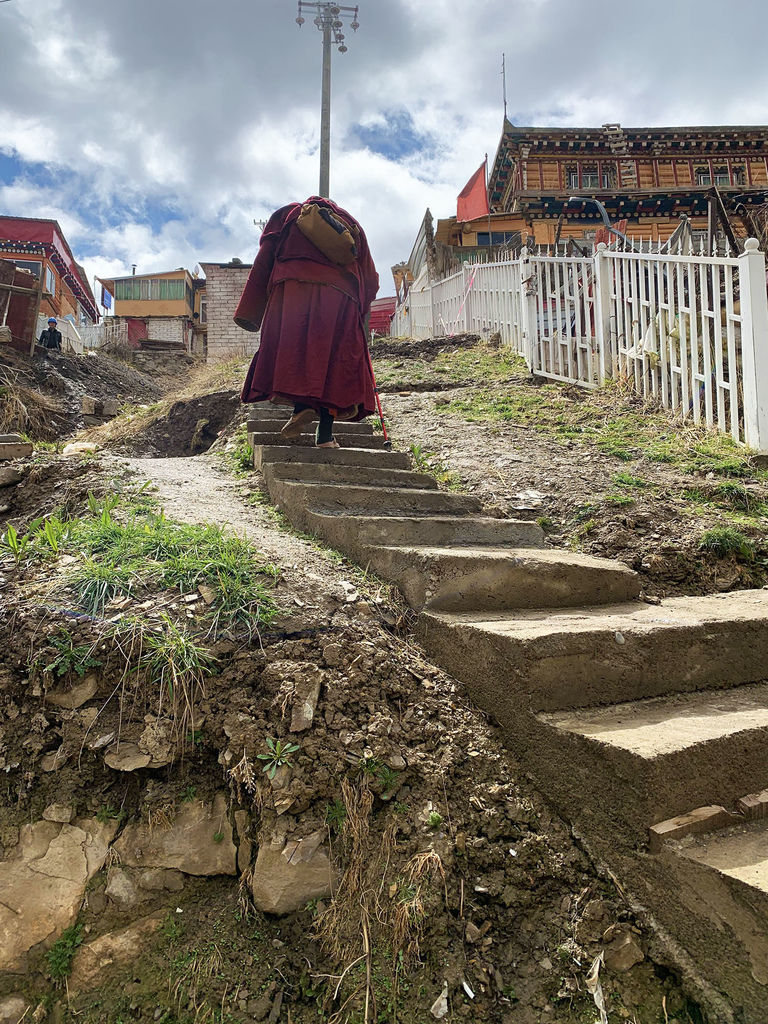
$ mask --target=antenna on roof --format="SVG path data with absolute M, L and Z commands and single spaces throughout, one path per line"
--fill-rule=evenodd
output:
M 503 82 L 503 94 L 504 116 L 505 122 L 507 118 L 507 106 L 506 83 L 505 53 L 503 51 L 502 56 L 502 69 L 501 73 Z

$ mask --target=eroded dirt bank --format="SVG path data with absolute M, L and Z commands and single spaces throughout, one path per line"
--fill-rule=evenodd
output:
M 599 975 L 611 1021 L 699 1023 L 702 1014 L 682 991 L 655 940 L 522 775 L 487 719 L 468 706 L 460 686 L 424 659 L 408 633 L 408 616 L 395 594 L 340 557 L 282 529 L 261 496 L 256 475 L 232 476 L 239 445 L 236 434 L 225 453 L 167 460 L 106 456 L 69 460 L 47 455 L 19 483 L 11 514 L 21 538 L 36 515 L 47 512 L 53 525 L 18 556 L 6 549 L 0 569 L 0 752 L 6 783 L 0 835 L 5 859 L 0 928 L 15 941 L 0 978 L 0 994 L 34 1019 L 97 1021 L 404 1021 L 593 1022 L 598 1014 L 585 977 L 601 951 L 606 958 Z M 225 525 L 252 545 L 254 580 L 247 617 L 239 617 L 231 583 L 251 556 L 239 548 L 232 563 L 218 539 L 177 532 L 208 523 Z M 53 922 L 13 904 L 45 874 L 66 911 Z M 125 584 L 94 605 L 84 587 L 105 563 L 130 566 Z M 186 639 L 153 661 L 150 651 L 176 633 Z M 182 673 L 169 688 L 169 658 Z M 226 604 L 233 617 L 213 619 Z M 207 556 L 191 564 L 191 547 Z

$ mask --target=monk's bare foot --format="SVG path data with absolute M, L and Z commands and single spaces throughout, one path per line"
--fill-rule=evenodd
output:
M 338 449 L 340 446 L 338 442 L 334 439 L 329 442 L 325 442 L 320 444 L 316 444 L 316 448 L 333 448 Z

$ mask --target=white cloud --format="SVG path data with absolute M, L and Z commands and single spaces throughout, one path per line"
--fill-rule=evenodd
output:
M 0 100 L 0 153 L 13 154 L 27 164 L 0 183 L 1 213 L 57 217 L 90 273 L 130 272 L 131 262 L 148 271 L 254 254 L 259 236 L 254 223 L 285 203 L 317 191 L 321 38 L 311 21 L 297 29 L 295 0 L 132 0 L 124 5 L 95 0 L 16 0 L 0 6 L 4 84 Z M 502 121 L 501 52 L 506 54 L 509 116 L 518 123 L 592 125 L 615 120 L 628 124 L 768 123 L 768 71 L 763 56 L 768 10 L 764 0 L 745 0 L 730 12 L 731 23 L 712 49 L 712 22 L 723 18 L 722 5 L 710 0 L 647 0 L 642 6 L 608 0 L 431 0 L 360 0 L 360 32 L 347 31 L 348 54 L 333 53 L 332 195 L 363 222 L 382 280 L 382 293 L 391 292 L 390 266 L 406 257 L 427 205 L 437 218 L 455 212 L 455 196 L 486 154 L 494 158 Z M 400 113 L 423 144 L 395 159 L 363 147 L 357 125 L 383 134 Z

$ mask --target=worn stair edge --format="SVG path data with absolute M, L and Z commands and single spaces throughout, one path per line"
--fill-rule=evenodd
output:
M 524 700 L 532 711 L 550 711 L 612 703 L 708 688 L 727 688 L 764 679 L 768 662 L 768 591 L 754 590 L 707 597 L 669 599 L 660 606 L 637 604 L 566 610 L 543 609 L 510 613 L 465 614 L 424 611 L 417 626 L 431 656 L 476 690 L 479 704 L 487 703 L 489 692 L 517 701 Z
M 481 507 L 477 499 L 444 491 L 409 488 L 388 489 L 375 487 L 299 483 L 273 478 L 268 489 L 273 502 L 281 508 L 296 525 L 303 529 L 308 529 L 307 511 L 363 509 L 376 512 L 380 515 L 395 514 L 412 511 L 428 514 L 438 512 L 460 514 L 476 511 Z
M 649 828 L 648 837 L 649 853 L 658 854 L 665 843 L 679 840 L 689 835 L 699 835 L 709 833 L 737 823 L 744 819 L 720 805 L 705 805 L 655 824 Z
M 283 446 L 288 447 L 315 446 L 314 432 L 303 433 L 299 437 L 291 439 L 286 438 L 279 432 L 258 431 L 249 433 L 248 438 L 250 446 L 262 445 Z M 382 435 L 373 434 L 369 435 L 361 434 L 354 434 L 344 435 L 340 434 L 337 438 L 341 447 L 352 447 L 375 450 L 385 449 L 386 443 Z
M 288 417 L 265 417 L 261 418 L 249 418 L 246 422 L 246 432 L 279 432 L 288 421 Z M 334 433 L 347 434 L 357 434 L 369 436 L 374 433 L 373 426 L 368 422 L 350 422 L 336 421 L 333 427 Z M 315 419 L 305 424 L 302 433 L 314 433 L 319 420 Z
M 689 811 L 692 806 L 718 804 L 730 807 L 746 789 L 758 789 L 768 781 L 768 684 L 762 682 L 725 690 L 700 691 L 597 708 L 586 708 L 564 713 L 542 713 L 536 716 L 536 739 L 529 753 L 534 774 L 540 776 L 555 802 L 571 808 L 611 799 L 617 806 L 613 812 L 640 841 L 647 826 Z
M 425 490 L 438 490 L 434 477 L 407 469 L 392 469 L 375 466 L 365 467 L 358 465 L 341 465 L 326 463 L 309 464 L 305 463 L 272 463 L 264 468 L 264 475 L 268 485 L 272 479 L 286 480 L 293 482 L 324 483 L 393 488 L 404 487 Z
M 637 574 L 621 563 L 556 549 L 497 549 L 486 547 L 455 549 L 449 546 L 383 546 L 367 545 L 360 554 L 377 574 L 397 583 L 411 607 L 417 610 L 425 608 L 454 612 L 461 609 L 492 610 L 606 604 L 629 601 L 638 597 L 640 586 Z
M 358 556 L 362 545 L 396 546 L 400 545 L 433 543 L 456 546 L 487 546 L 517 548 L 544 548 L 545 539 L 541 526 L 527 520 L 508 520 L 474 515 L 461 517 L 436 515 L 428 517 L 391 516 L 383 517 L 361 514 L 338 515 L 309 511 L 306 516 L 311 523 L 313 532 L 331 538 L 336 548 L 345 545 Z
M 254 445 L 254 467 L 258 470 L 263 470 L 267 465 L 285 463 L 303 463 L 309 465 L 327 464 L 332 465 L 381 467 L 387 469 L 408 469 L 412 465 L 408 454 L 380 449 L 364 449 L 352 447 L 345 447 L 337 449 L 318 449 L 313 446 L 288 446 L 283 443 L 279 445 Z

